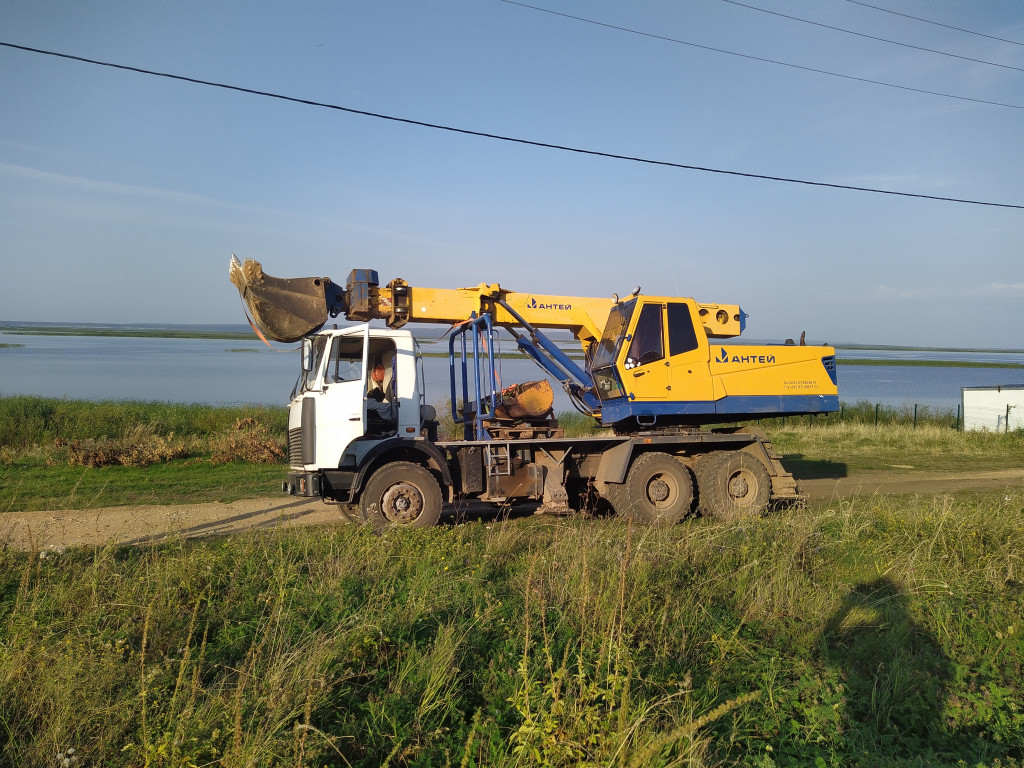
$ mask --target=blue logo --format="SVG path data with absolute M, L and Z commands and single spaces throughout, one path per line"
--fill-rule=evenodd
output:
M 725 363 L 729 361 L 728 354 L 727 350 L 723 347 L 721 350 L 720 355 L 714 360 L 719 363 Z

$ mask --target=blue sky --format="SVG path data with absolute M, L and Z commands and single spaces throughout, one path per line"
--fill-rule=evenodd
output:
M 209 323 L 244 322 L 237 294 L 226 278 L 229 253 L 258 260 L 279 276 L 327 275 L 340 282 L 357 266 L 433 288 L 495 282 L 524 292 L 600 296 L 632 291 L 741 304 L 751 338 L 781 340 L 804 331 L 814 341 L 1023 348 L 1024 210 L 976 206 L 796 185 L 633 163 L 472 137 L 0 48 L 0 319 L 67 322 Z M 655 35 L 914 88 L 1024 106 L 1024 46 L 930 25 L 841 0 L 749 0 L 761 8 L 1006 66 L 998 67 L 868 40 L 714 0 L 537 0 L 537 6 L 647 33 L 639 35 L 493 0 L 254 3 L 7 0 L 0 9 L 0 41 L 417 120 L 555 144 L 740 172 L 1024 205 L 1024 111 L 858 82 L 694 48 Z M 1024 43 L 1024 5 L 1017 0 L 876 0 L 884 8 Z

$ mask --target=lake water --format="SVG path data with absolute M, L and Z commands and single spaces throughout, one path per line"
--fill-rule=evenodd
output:
M 298 372 L 298 352 L 269 349 L 258 340 L 226 340 L 52 336 L 0 333 L 0 344 L 20 344 L 24 346 L 0 348 L 0 395 L 19 394 L 89 400 L 120 399 L 207 403 L 218 405 L 252 404 L 285 405 Z M 968 386 L 1024 385 L 1024 370 L 975 368 L 842 365 L 842 359 L 933 359 L 1024 364 L 1024 353 L 879 350 L 837 350 L 840 400 L 850 404 L 861 401 L 895 407 L 919 405 L 956 410 L 961 401 L 960 388 Z M 447 359 L 426 357 L 427 401 L 436 404 L 449 395 L 449 364 Z M 503 359 L 501 377 L 505 385 L 541 378 L 541 371 L 528 359 Z M 556 412 L 572 409 L 568 399 L 556 384 Z M 426 346 L 430 351 L 447 351 L 446 343 Z

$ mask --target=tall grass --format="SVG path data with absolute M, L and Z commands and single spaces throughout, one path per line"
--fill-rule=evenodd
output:
M 19 510 L 83 508 L 126 504 L 226 500 L 272 494 L 279 485 L 285 444 L 286 412 L 283 408 L 232 408 L 152 402 L 116 401 L 96 402 L 27 397 L 1 397 L 0 402 L 0 513 Z
M 0 765 L 52 766 L 54 754 L 74 747 L 82 765 L 553 766 L 758 765 L 894 766 L 1019 765 L 1024 747 L 1024 510 L 1024 494 L 1011 490 L 979 497 L 873 498 L 809 508 L 735 526 L 698 519 L 670 529 L 636 529 L 615 520 L 529 519 L 395 532 L 380 539 L 354 526 L 247 534 L 226 539 L 175 542 L 156 548 L 76 550 L 44 557 L 0 549 Z
M 811 426 L 796 421 L 785 426 L 777 425 L 767 430 L 776 449 L 784 455 L 784 463 L 795 472 L 814 468 L 807 465 L 808 460 L 821 469 L 838 469 L 845 473 L 867 470 L 968 470 L 1015 468 L 1021 467 L 1020 457 L 1024 454 L 1024 431 L 996 434 L 980 431 L 958 431 L 941 424 L 893 424 L 876 426 L 861 422 L 815 423 Z
M 21 449 L 34 445 L 49 444 L 58 439 L 67 441 L 113 437 L 141 427 L 160 435 L 205 438 L 228 429 L 239 419 L 254 418 L 282 434 L 287 430 L 287 413 L 285 409 L 252 406 L 222 407 L 195 404 L 131 401 L 89 401 L 21 396 L 0 397 L 0 446 L 12 449 Z
M 27 397 L 0 398 L 0 513 L 17 510 L 82 508 L 140 503 L 151 504 L 235 499 L 276 494 L 282 472 L 287 414 L 284 408 L 230 408 L 162 403 L 70 401 Z M 1024 448 L 1024 431 L 1001 434 L 956 431 L 943 424 L 885 425 L 852 421 L 837 423 L 801 418 L 763 425 L 784 457 L 784 464 L 799 477 L 831 477 L 867 470 L 975 470 L 1019 467 Z M 568 436 L 592 435 L 597 428 L 590 418 L 571 412 L 557 415 Z M 442 438 L 456 436 L 448 407 L 438 407 Z
M 759 420 L 758 424 L 765 428 L 775 428 L 802 423 L 810 425 L 830 425 L 840 423 L 848 423 L 881 426 L 927 425 L 951 428 L 959 427 L 958 414 L 955 410 L 922 405 L 884 406 L 866 401 L 859 401 L 854 403 L 841 402 L 839 410 L 831 413 L 811 416 L 802 416 L 778 417 Z

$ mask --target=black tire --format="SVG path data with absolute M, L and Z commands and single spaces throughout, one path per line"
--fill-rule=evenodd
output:
M 763 515 L 767 509 L 771 495 L 771 479 L 766 467 L 752 455 L 742 452 L 721 452 L 707 455 L 697 462 L 696 472 L 698 483 L 699 505 L 701 513 L 716 519 L 726 521 L 755 518 Z
M 364 522 L 361 509 L 358 504 L 338 503 L 339 510 L 343 517 L 350 522 L 358 525 Z
M 363 517 L 378 532 L 388 528 L 402 527 L 423 528 L 436 525 L 440 517 L 442 502 L 441 490 L 435 477 L 422 466 L 407 462 L 394 462 L 383 466 L 375 472 L 366 485 L 360 500 Z
M 634 461 L 621 488 L 625 498 L 616 503 L 612 502 L 618 512 L 637 522 L 655 525 L 674 525 L 691 512 L 694 498 L 693 484 L 689 468 L 671 455 L 659 452 L 644 453 Z
M 614 515 L 624 517 L 627 510 L 627 494 L 625 484 L 609 483 L 597 483 L 596 485 L 599 495 L 611 510 Z M 606 514 L 608 510 L 606 509 L 602 510 L 599 505 L 598 509 Z

